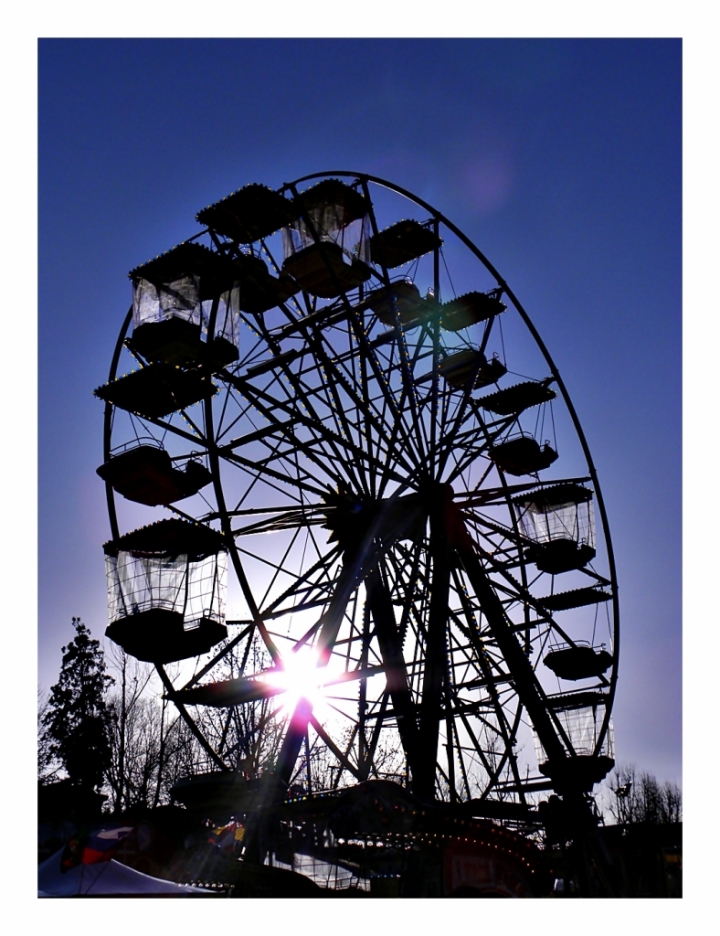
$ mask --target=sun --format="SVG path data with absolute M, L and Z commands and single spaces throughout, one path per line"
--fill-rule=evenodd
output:
M 302 699 L 307 700 L 316 716 L 322 710 L 328 708 L 325 698 L 328 682 L 332 677 L 328 666 L 320 663 L 317 649 L 304 645 L 296 651 L 285 655 L 277 668 L 263 675 L 263 682 L 276 689 L 281 690 L 279 710 L 284 713 L 292 713 Z

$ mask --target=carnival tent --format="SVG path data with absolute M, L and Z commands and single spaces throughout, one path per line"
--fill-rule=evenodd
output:
M 60 867 L 64 849 L 61 849 L 38 866 L 38 897 L 114 896 L 190 896 L 194 895 L 217 896 L 217 892 L 198 887 L 183 885 L 149 876 L 133 869 L 113 859 L 93 864 L 80 864 L 63 872 Z

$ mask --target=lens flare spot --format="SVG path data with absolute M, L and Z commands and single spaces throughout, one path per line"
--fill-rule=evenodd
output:
M 503 206 L 507 201 L 512 191 L 514 179 L 509 159 L 496 154 L 487 154 L 478 157 L 465 165 L 459 174 L 464 190 L 464 195 L 475 208 L 483 212 L 491 212 Z
M 281 710 L 285 712 L 293 712 L 301 700 L 305 699 L 315 711 L 322 706 L 327 682 L 330 675 L 327 666 L 320 665 L 318 651 L 314 648 L 305 646 L 284 656 L 281 664 L 274 671 L 264 674 L 263 681 L 274 688 L 282 690 L 282 694 L 278 697 Z

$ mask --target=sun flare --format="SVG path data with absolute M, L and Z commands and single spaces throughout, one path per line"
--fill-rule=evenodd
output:
M 264 675 L 263 681 L 274 688 L 282 690 L 279 700 L 279 710 L 288 713 L 294 711 L 301 699 L 307 699 L 316 715 L 320 709 L 328 707 L 324 704 L 328 681 L 335 675 L 333 666 L 333 675 L 329 670 L 332 664 L 324 666 L 319 662 L 319 655 L 317 649 L 305 646 L 296 652 L 287 654 L 283 659 L 280 668 Z

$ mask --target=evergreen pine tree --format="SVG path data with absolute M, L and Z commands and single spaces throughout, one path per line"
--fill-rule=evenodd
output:
M 105 694 L 108 686 L 115 681 L 106 672 L 104 656 L 98 641 L 91 638 L 89 630 L 79 618 L 73 618 L 72 623 L 76 633 L 74 638 L 63 650 L 62 664 L 58 682 L 52 687 L 46 710 L 43 715 L 42 722 L 50 747 L 50 754 L 63 766 L 72 784 L 92 792 L 101 786 L 110 757 L 109 724 L 110 714 L 106 705 Z

